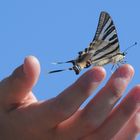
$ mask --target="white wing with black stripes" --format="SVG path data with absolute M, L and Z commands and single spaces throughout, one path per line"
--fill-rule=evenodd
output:
M 101 12 L 98 25 L 97 30 L 95 34 L 95 36 L 92 42 L 89 47 L 89 52 L 93 53 L 93 55 L 91 59 L 91 63 L 95 65 L 104 65 L 108 63 L 112 62 L 112 58 L 117 55 L 120 51 L 119 47 L 119 43 L 117 33 L 115 27 L 115 26 L 112 19 L 108 13 L 106 12 Z
M 99 19 L 99 21 L 95 35 L 93 40 L 90 44 L 88 48 L 87 47 L 84 51 L 80 51 L 78 56 L 76 59 L 64 62 L 65 63 L 72 63 L 73 65 L 73 67 L 66 69 L 51 71 L 50 73 L 58 72 L 68 70 L 74 70 L 76 74 L 79 74 L 82 69 L 87 68 L 92 65 L 94 66 L 96 65 L 98 66 L 102 66 L 106 64 L 111 63 L 115 64 L 122 61 L 124 58 L 125 54 L 120 52 L 119 45 L 119 43 L 117 33 L 112 19 L 108 13 L 106 12 L 101 12 Z M 58 62 L 57 64 L 62 64 L 62 62 Z

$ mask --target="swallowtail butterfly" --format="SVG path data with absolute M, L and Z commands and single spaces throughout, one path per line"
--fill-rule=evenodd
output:
M 80 51 L 78 54 L 78 56 L 76 59 L 65 62 L 58 62 L 54 64 L 71 63 L 73 64 L 73 67 L 66 69 L 50 71 L 49 73 L 53 73 L 68 70 L 74 70 L 76 74 L 79 74 L 82 69 L 90 67 L 91 65 L 94 66 L 102 66 L 106 64 L 112 63 L 114 67 L 114 65 L 120 63 L 118 62 L 123 62 L 126 52 L 120 52 L 119 43 L 117 33 L 115 27 L 115 26 L 111 17 L 108 13 L 103 11 L 104 12 L 101 12 L 99 19 L 99 21 L 95 35 L 95 36 L 92 41 L 89 45 L 84 51 Z M 136 44 L 135 42 L 134 46 Z

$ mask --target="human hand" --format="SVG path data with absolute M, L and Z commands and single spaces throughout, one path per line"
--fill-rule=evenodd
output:
M 65 90 L 60 94 L 54 98 L 46 101 L 38 101 L 32 93 L 32 89 L 38 79 L 40 71 L 39 63 L 36 58 L 30 56 L 25 59 L 24 64 L 15 70 L 12 75 L 8 77 L 0 82 L 0 139 L 3 140 L 111 140 L 109 139 L 118 140 L 129 140 L 128 137 L 132 140 L 139 131 L 138 128 L 139 127 L 135 122 L 139 122 L 138 112 L 140 99 L 140 85 L 135 86 L 121 102 L 116 108 L 113 108 L 122 95 L 128 84 L 133 76 L 134 70 L 130 65 L 124 65 L 118 68 L 111 77 L 107 83 L 87 105 L 83 109 L 79 109 L 80 105 L 85 101 L 98 86 L 105 77 L 105 70 L 100 67 L 95 67 L 88 71 L 83 75 L 73 84 Z M 128 129 L 128 133 L 126 133 Z

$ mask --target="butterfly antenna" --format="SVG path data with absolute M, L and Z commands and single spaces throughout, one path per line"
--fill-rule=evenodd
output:
M 124 50 L 125 55 L 129 49 L 137 45 L 137 42 L 136 42 Z
M 61 72 L 69 70 L 73 70 L 73 68 L 69 68 L 67 69 L 63 69 L 51 71 L 50 70 L 49 74 L 60 72 Z

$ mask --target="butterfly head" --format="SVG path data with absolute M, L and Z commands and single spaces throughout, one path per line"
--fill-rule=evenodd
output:
M 119 62 L 120 63 L 124 63 L 125 53 L 123 51 L 122 53 L 120 52 L 116 54 L 113 58 L 113 63 L 115 64 Z
M 126 56 L 127 52 L 122 52 L 121 54 L 123 58 Z
M 120 52 L 118 56 L 118 58 L 117 62 L 119 62 L 121 64 L 125 64 L 126 62 L 125 57 L 127 53 L 125 52 L 120 53 L 122 52 Z
M 119 58 L 120 56 L 120 61 L 123 61 L 127 53 L 125 52 L 120 53 L 120 54 Z

